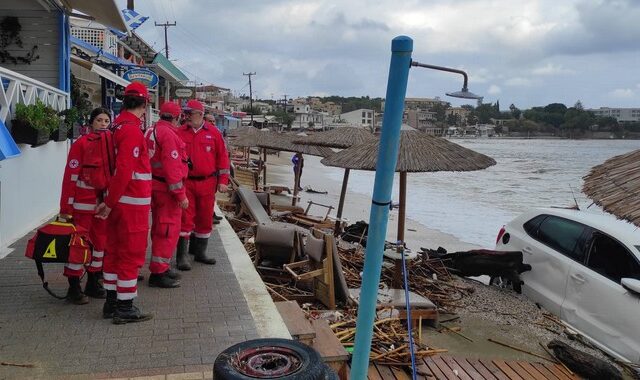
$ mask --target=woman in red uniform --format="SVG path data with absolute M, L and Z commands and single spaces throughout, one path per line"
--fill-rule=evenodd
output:
M 91 262 L 87 269 L 87 281 L 84 294 L 81 289 L 80 281 L 85 269 L 83 265 L 69 263 L 65 265 L 64 274 L 68 279 L 69 287 L 67 294 L 67 299 L 74 304 L 85 304 L 89 302 L 88 297 L 99 298 L 105 298 L 105 291 L 99 280 L 102 271 L 106 234 L 105 220 L 94 217 L 97 204 L 97 197 L 95 189 L 82 181 L 79 177 L 83 156 L 87 141 L 87 137 L 92 133 L 106 132 L 111 120 L 110 112 L 103 108 L 96 108 L 91 113 L 89 122 L 91 129 L 90 133 L 82 136 L 72 144 L 68 157 L 63 180 L 60 204 L 60 214 L 63 219 L 71 219 L 75 225 L 86 229 L 94 246 Z

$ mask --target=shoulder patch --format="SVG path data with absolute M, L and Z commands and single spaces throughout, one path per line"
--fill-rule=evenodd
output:
M 133 157 L 138 158 L 140 153 L 140 149 L 137 145 L 135 148 L 134 146 L 133 153 Z
M 79 165 L 79 161 L 77 159 L 73 159 L 69 161 L 69 167 L 73 169 L 77 168 Z
M 212 136 L 209 134 L 208 133 L 205 137 L 207 138 L 205 139 L 212 139 Z
M 171 151 L 171 157 L 174 159 L 178 159 L 179 155 L 177 151 L 178 150 L 175 150 Z

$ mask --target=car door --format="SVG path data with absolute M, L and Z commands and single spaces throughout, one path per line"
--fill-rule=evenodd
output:
M 532 266 L 532 270 L 522 274 L 521 278 L 524 282 L 523 291 L 525 295 L 541 305 L 550 312 L 557 315 L 561 314 L 561 307 L 564 300 L 569 269 L 576 260 L 583 260 L 584 252 L 578 244 L 586 228 L 583 224 L 567 219 L 551 215 L 547 215 L 535 229 L 527 229 L 527 233 L 531 238 L 523 241 L 522 248 L 524 257 L 523 261 Z
M 571 266 L 565 301 L 562 307 L 562 319 L 581 333 L 594 341 L 604 349 L 633 362 L 639 362 L 640 356 L 640 296 L 622 287 L 620 280 L 626 277 L 640 279 L 640 266 L 638 261 L 628 248 L 615 239 L 595 229 L 590 229 L 589 249 L 584 263 L 575 263 Z

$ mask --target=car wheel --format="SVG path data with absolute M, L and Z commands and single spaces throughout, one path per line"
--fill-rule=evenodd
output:
M 287 380 L 297 379 L 304 380 L 318 380 L 333 379 L 328 374 L 319 354 L 307 345 L 292 340 L 272 338 L 274 339 L 259 339 L 243 342 L 230 347 L 223 351 L 216 359 L 213 372 L 215 379 L 224 380 L 282 379 Z

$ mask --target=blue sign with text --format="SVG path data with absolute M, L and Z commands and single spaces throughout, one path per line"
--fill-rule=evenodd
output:
M 156 73 L 148 69 L 144 68 L 134 68 L 127 71 L 123 74 L 123 78 L 131 82 L 139 82 L 143 84 L 149 88 L 155 87 L 158 83 L 159 79 Z

